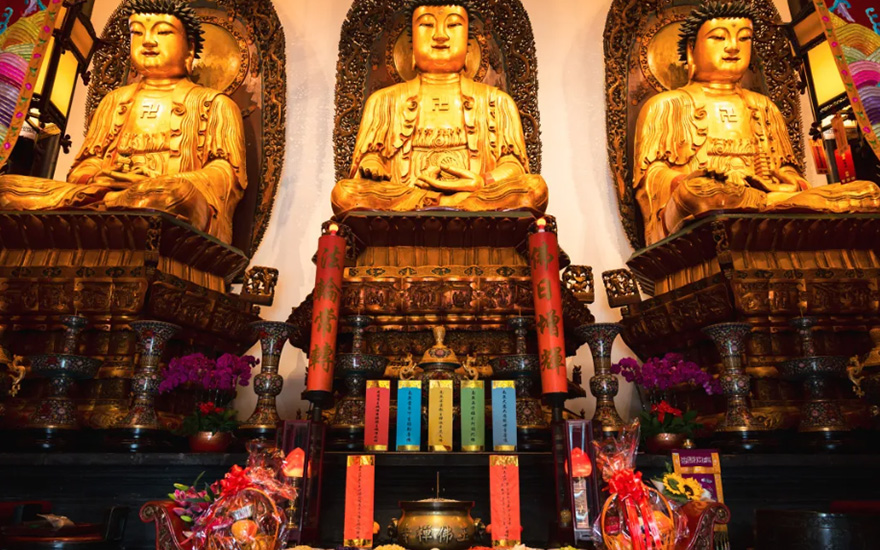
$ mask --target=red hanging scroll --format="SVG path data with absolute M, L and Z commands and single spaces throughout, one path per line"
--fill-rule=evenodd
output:
M 373 536 L 373 521 L 375 470 L 374 456 L 369 455 L 351 455 L 347 460 L 345 510 L 343 535 L 345 547 L 371 548 Z
M 341 298 L 341 288 L 343 276 L 346 245 L 345 239 L 337 234 L 339 227 L 331 222 L 326 233 L 319 238 L 316 281 L 313 293 L 313 310 L 308 373 L 307 392 L 320 392 L 312 397 L 322 394 L 329 397 L 332 391 L 333 373 Z
M 529 252 L 541 368 L 542 390 L 544 394 L 567 394 L 568 383 L 566 370 L 564 332 L 562 316 L 562 305 L 559 274 L 559 252 L 555 227 L 549 226 L 546 218 L 540 218 L 534 225 L 535 230 L 529 237 Z
M 494 547 L 513 547 L 521 542 L 520 507 L 519 473 L 517 456 L 505 455 L 491 455 L 490 460 L 490 489 L 491 535 Z

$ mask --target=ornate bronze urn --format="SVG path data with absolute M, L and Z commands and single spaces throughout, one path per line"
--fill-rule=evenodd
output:
M 477 538 L 485 529 L 480 519 L 471 518 L 470 512 L 474 505 L 473 501 L 463 501 L 435 498 L 416 501 L 399 501 L 402 513 L 400 519 L 393 519 L 388 529 L 391 537 L 400 545 L 410 550 L 465 550 L 473 546 Z

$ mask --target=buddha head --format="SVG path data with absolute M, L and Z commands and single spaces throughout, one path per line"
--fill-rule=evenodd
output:
M 131 43 L 131 62 L 136 71 L 146 78 L 179 78 L 191 74 L 194 60 L 200 53 L 203 41 L 201 25 L 194 9 L 184 0 L 131 0 L 127 5 Z
M 740 81 L 748 69 L 751 59 L 755 17 L 752 7 L 743 1 L 712 1 L 704 4 L 694 10 L 682 25 L 678 47 L 681 60 L 687 63 L 689 77 L 691 81 L 711 82 L 732 84 Z
M 439 74 L 458 73 L 465 68 L 468 49 L 469 22 L 467 9 L 462 4 L 444 3 L 426 3 L 420 4 L 414 9 L 412 19 L 412 32 L 414 63 L 418 72 Z

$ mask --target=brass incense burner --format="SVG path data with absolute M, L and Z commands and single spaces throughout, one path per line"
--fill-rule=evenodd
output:
M 400 501 L 401 517 L 392 521 L 388 528 L 389 534 L 398 544 L 410 550 L 465 550 L 474 545 L 478 536 L 485 532 L 485 528 L 480 519 L 471 518 L 470 512 L 474 505 L 473 501 L 462 501 L 437 498 L 414 501 Z

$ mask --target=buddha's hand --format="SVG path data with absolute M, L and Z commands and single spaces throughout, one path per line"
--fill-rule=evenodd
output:
M 786 170 L 774 170 L 771 178 L 764 178 L 757 176 L 749 176 L 746 181 L 753 187 L 768 192 L 775 192 L 794 193 L 810 187 L 805 179 L 795 172 L 791 172 Z
M 482 176 L 468 170 L 449 166 L 439 167 L 434 166 L 427 169 L 419 176 L 416 185 L 424 189 L 431 189 L 443 192 L 474 192 L 480 190 L 484 185 L 485 181 Z M 456 179 L 442 180 L 439 179 L 442 174 L 447 174 Z
M 699 195 L 703 192 L 712 193 L 719 188 L 731 188 L 738 189 L 746 186 L 742 179 L 737 177 L 728 177 L 727 173 L 710 170 L 697 170 L 686 175 L 680 175 L 673 180 L 672 190 L 681 185 L 685 185 L 688 190 Z
M 383 164 L 377 160 L 373 159 L 365 159 L 361 164 L 359 168 L 359 173 L 362 179 L 377 181 L 390 181 L 390 174 Z

